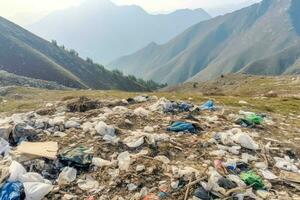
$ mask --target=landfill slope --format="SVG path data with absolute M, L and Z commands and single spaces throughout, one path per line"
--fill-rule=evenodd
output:
M 41 199 L 116 199 L 120 200 L 179 199 L 221 199 L 241 197 L 248 199 L 295 199 L 300 198 L 299 186 L 300 180 L 299 148 L 298 144 L 300 129 L 300 113 L 286 115 L 282 113 L 254 111 L 250 102 L 240 100 L 237 107 L 227 106 L 222 101 L 205 98 L 199 101 L 189 97 L 184 101 L 178 99 L 174 101 L 152 95 L 143 95 L 135 96 L 129 93 L 125 99 L 107 94 L 106 98 L 66 97 L 59 101 L 45 101 L 43 106 L 25 113 L 4 114 L 0 119 L 1 153 L 7 156 L 0 159 L 2 188 L 0 195 L 9 194 L 13 186 L 17 195 Z M 270 100 L 278 98 L 269 96 Z

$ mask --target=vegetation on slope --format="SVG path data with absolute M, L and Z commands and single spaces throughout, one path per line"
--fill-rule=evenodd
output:
M 19 75 L 39 79 L 57 82 L 68 87 L 79 88 L 106 89 L 111 89 L 131 91 L 146 91 L 156 89 L 146 83 L 131 80 L 129 77 L 126 77 L 119 73 L 115 73 L 105 69 L 103 66 L 95 63 L 90 59 L 84 60 L 73 50 L 68 50 L 63 46 L 58 46 L 56 42 L 51 43 L 38 37 L 18 26 L 0 17 L 0 41 L 1 45 L 0 52 L 0 70 L 4 70 Z

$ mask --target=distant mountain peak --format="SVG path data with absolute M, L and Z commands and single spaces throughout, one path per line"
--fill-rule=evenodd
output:
M 231 13 L 201 22 L 191 27 L 168 42 L 161 45 L 153 45 L 140 50 L 133 54 L 116 60 L 110 64 L 127 73 L 132 73 L 142 78 L 149 79 L 153 79 L 162 83 L 166 82 L 171 85 L 187 81 L 201 81 L 215 78 L 223 74 L 240 72 L 244 72 L 252 74 L 275 75 L 299 73 L 300 69 L 300 51 L 297 47 L 300 42 L 300 0 L 263 0 L 263 1 Z
M 191 10 L 179 11 L 179 13 L 161 14 L 149 14 L 140 7 L 135 5 L 119 6 L 108 0 L 86 0 L 83 4 L 76 7 L 63 10 L 52 13 L 48 16 L 36 23 L 28 27 L 29 30 L 38 35 L 49 40 L 57 40 L 59 44 L 62 44 L 78 51 L 81 56 L 92 58 L 98 62 L 103 63 L 108 63 L 121 56 L 130 54 L 147 45 L 152 41 L 160 44 L 166 42 L 189 27 L 201 21 L 211 18 L 205 11 L 193 11 Z

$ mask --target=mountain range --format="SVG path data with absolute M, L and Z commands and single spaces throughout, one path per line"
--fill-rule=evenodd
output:
M 264 0 L 261 2 L 223 16 L 220 16 L 194 25 L 165 44 L 159 45 L 155 43 L 151 43 L 144 48 L 130 55 L 122 57 L 109 64 L 111 68 L 115 69 L 147 79 L 153 79 L 160 82 L 166 82 L 170 84 L 175 84 L 187 81 L 202 81 L 215 78 L 223 74 L 232 73 L 246 73 L 262 75 L 271 75 L 294 74 L 300 73 L 300 0 Z
M 112 72 L 106 69 L 101 65 L 93 63 L 93 61 L 89 59 L 85 60 L 81 59 L 75 51 L 71 50 L 71 51 L 62 46 L 58 46 L 55 42 L 51 43 L 31 33 L 19 26 L 1 17 L 0 18 L 0 42 L 1 46 L 0 51 L 0 69 L 17 75 L 38 79 L 56 82 L 67 87 L 87 89 L 87 88 L 98 89 L 116 89 L 130 91 L 148 91 L 149 89 L 146 83 L 136 79 L 132 76 L 128 77 L 123 75 L 119 72 Z
M 48 40 L 55 40 L 59 43 L 77 50 L 81 56 L 92 58 L 98 62 L 105 64 L 121 56 L 130 54 L 145 46 L 152 41 L 158 43 L 164 43 L 183 31 L 187 28 L 201 21 L 209 19 L 210 15 L 202 9 L 191 10 L 187 9 L 178 10 L 169 14 L 149 14 L 139 6 L 118 6 L 108 0 L 87 0 L 77 7 L 74 7 L 54 12 L 37 22 L 26 27 L 32 32 Z

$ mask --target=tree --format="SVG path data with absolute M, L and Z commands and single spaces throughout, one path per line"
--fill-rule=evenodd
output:
M 73 56 L 79 57 L 77 56 L 79 56 L 78 51 L 77 53 L 74 49 L 70 49 L 69 53 Z
M 114 75 L 123 76 L 123 73 L 121 71 L 114 69 L 116 70 L 112 70 L 112 72 Z
M 93 64 L 93 60 L 91 58 L 87 57 L 86 60 L 88 63 Z
M 54 46 L 58 47 L 57 41 L 56 40 L 52 40 L 51 42 Z

